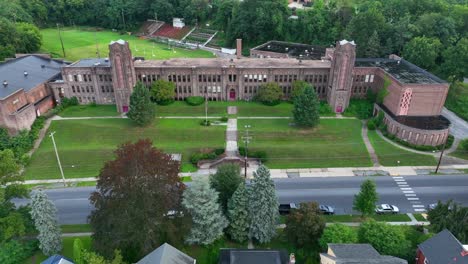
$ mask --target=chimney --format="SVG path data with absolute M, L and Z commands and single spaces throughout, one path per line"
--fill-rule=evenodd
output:
M 290 256 L 289 264 L 295 264 L 296 262 L 294 253 L 291 253 Z
M 7 80 L 4 80 L 3 83 L 4 88 L 5 88 L 9 85 L 8 84 Z
M 24 77 L 27 77 L 28 76 L 28 72 L 26 71 L 24 71 Z
M 237 39 L 236 42 L 236 46 L 237 52 L 236 50 L 237 58 L 238 59 L 240 59 L 242 55 L 242 39 Z

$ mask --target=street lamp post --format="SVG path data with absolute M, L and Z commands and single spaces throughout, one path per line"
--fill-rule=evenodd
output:
M 245 125 L 245 134 L 242 138 L 245 145 L 244 154 L 244 177 L 247 178 L 247 171 L 248 151 L 248 144 L 250 143 L 251 137 L 250 135 L 249 137 L 249 129 L 252 127 L 249 125 Z

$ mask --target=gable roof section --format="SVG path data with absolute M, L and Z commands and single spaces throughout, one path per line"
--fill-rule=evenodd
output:
M 458 239 L 454 237 L 452 233 L 445 229 L 431 238 L 427 240 L 418 246 L 419 249 L 430 263 L 447 263 L 468 264 L 468 256 L 462 256 L 463 246 Z
M 0 100 L 7 97 L 22 89 L 26 92 L 43 83 L 53 78 L 61 73 L 61 67 L 67 65 L 67 63 L 51 59 L 47 59 L 36 55 L 28 55 L 26 56 L 10 60 L 0 64 Z M 7 81 L 8 84 L 5 88 L 2 82 Z M 27 71 L 27 76 L 23 73 Z
M 333 255 L 326 253 L 320 253 L 320 255 L 329 259 L 334 260 L 336 264 L 407 264 L 407 261 L 397 257 L 381 255 L 369 244 L 333 244 L 328 244 L 329 250 L 331 250 Z
M 51 256 L 42 262 L 40 263 L 43 264 L 75 264 L 72 261 L 60 255 L 53 255 Z
M 289 260 L 289 256 L 285 250 L 271 250 L 249 249 L 220 249 L 220 255 L 219 264 L 286 264 Z
M 172 246 L 167 243 L 165 243 L 159 247 L 144 257 L 144 258 L 137 262 L 137 264 L 195 264 L 195 260 L 189 256 Z

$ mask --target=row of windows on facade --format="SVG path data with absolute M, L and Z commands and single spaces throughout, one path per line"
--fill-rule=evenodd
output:
M 361 86 L 354 86 L 353 89 L 353 94 L 367 93 L 368 89 L 370 89 L 370 87 L 369 86 L 365 87 Z
M 79 74 L 71 75 L 70 73 L 69 77 L 69 81 L 72 82 L 72 81 L 77 82 L 92 82 L 92 76 L 89 74 L 82 74 L 84 75 Z M 98 75 L 99 77 L 99 81 L 102 82 L 111 82 L 112 80 L 112 79 L 111 75 Z
M 75 93 L 86 93 L 84 92 L 89 93 L 94 93 L 94 87 L 92 86 L 88 86 L 84 87 L 83 85 L 83 87 L 77 86 L 72 85 L 71 88 L 72 88 L 72 92 Z
M 374 75 L 372 74 L 368 74 L 366 75 L 355 75 L 354 81 L 357 82 L 366 82 L 366 83 L 370 82 L 370 83 L 374 82 Z
M 95 97 L 80 97 L 82 96 L 78 97 L 77 98 L 80 103 L 92 103 L 90 102 L 96 103 L 96 101 Z

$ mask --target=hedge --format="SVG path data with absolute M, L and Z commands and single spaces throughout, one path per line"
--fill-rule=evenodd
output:
M 197 106 L 203 104 L 205 100 L 206 99 L 201 96 L 190 96 L 186 98 L 187 105 L 188 104 L 193 106 Z
M 201 160 L 213 160 L 217 158 L 225 152 L 225 149 L 223 148 L 217 148 L 210 152 L 199 152 L 192 154 L 191 158 L 190 160 L 192 164 L 197 165 L 197 163 Z
M 264 163 L 267 162 L 268 159 L 267 154 L 265 151 L 252 151 L 248 150 L 247 153 L 248 158 L 254 158 L 258 159 Z M 240 156 L 245 156 L 245 147 L 239 147 L 239 152 Z

